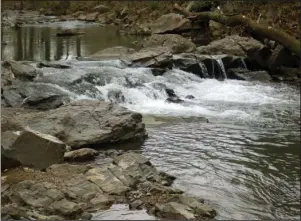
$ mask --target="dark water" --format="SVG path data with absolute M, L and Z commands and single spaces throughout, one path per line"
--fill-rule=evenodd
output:
M 218 213 L 217 219 L 300 219 L 300 95 L 299 91 L 283 84 L 270 84 L 230 80 L 220 81 L 213 79 L 201 79 L 192 74 L 177 70 L 172 70 L 165 75 L 156 77 L 147 68 L 125 68 L 116 61 L 98 62 L 82 62 L 71 60 L 75 57 L 88 55 L 106 47 L 119 45 L 130 46 L 135 39 L 118 36 L 114 30 L 91 25 L 81 29 L 87 33 L 82 38 L 77 37 L 58 39 L 55 35 L 57 27 L 24 27 L 23 31 L 18 38 L 18 32 L 6 32 L 3 37 L 8 44 L 2 57 L 20 60 L 39 60 L 72 59 L 65 62 L 74 68 L 66 70 L 47 68 L 42 69 L 45 76 L 42 82 L 59 84 L 60 81 L 68 82 L 77 77 L 93 72 L 112 76 L 112 80 L 104 85 L 95 85 L 96 89 L 100 91 L 103 99 L 108 100 L 107 93 L 112 90 L 120 90 L 125 96 L 125 107 L 146 114 L 153 114 L 165 116 L 201 116 L 209 119 L 209 123 L 198 122 L 184 123 L 175 123 L 147 128 L 149 137 L 142 147 L 143 153 L 160 169 L 177 176 L 175 186 L 204 199 L 214 206 Z M 154 85 L 160 82 L 175 90 L 181 98 L 191 93 L 196 99 L 182 104 L 165 103 L 166 95 L 156 89 Z M 100 219 L 110 218 L 123 219 L 127 217 L 146 219 L 145 214 L 133 213 L 118 207 L 106 213 L 99 214 Z M 129 87 L 123 82 L 125 77 L 138 86 Z M 87 95 L 77 94 L 78 99 L 90 97 Z M 35 38 L 31 39 L 30 30 Z
M 176 186 L 192 194 L 196 194 L 214 205 L 218 212 L 218 219 L 300 219 L 300 143 L 298 126 L 294 130 L 281 128 L 268 129 L 264 128 L 240 126 L 214 122 L 210 124 L 191 123 L 175 125 L 149 129 L 149 138 L 144 146 L 144 151 L 160 169 L 177 176 Z
M 11 28 L 2 28 L 1 40 L 8 45 L 2 45 L 1 54 L 1 59 L 6 60 L 10 59 L 17 60 L 29 60 L 33 61 L 48 60 L 46 61 L 55 60 L 65 60 L 77 57 L 87 56 L 107 47 L 120 46 L 125 46 L 135 48 L 138 46 L 134 43 L 140 39 L 134 36 L 124 36 L 119 33 L 117 27 L 113 26 L 105 28 L 99 24 L 88 23 L 76 21 L 71 21 L 67 22 L 57 22 L 52 24 L 48 23 L 43 24 L 27 25 L 16 30 Z M 60 30 L 68 28 L 79 31 L 85 31 L 84 35 L 73 36 L 69 37 L 57 37 L 56 34 Z

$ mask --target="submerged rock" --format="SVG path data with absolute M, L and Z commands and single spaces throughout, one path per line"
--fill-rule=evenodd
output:
M 190 116 L 192 117 L 168 116 L 163 116 L 149 115 L 145 115 L 147 116 L 143 116 L 143 121 L 147 126 L 150 125 L 161 125 L 168 124 L 185 122 L 188 123 L 200 122 L 205 123 L 209 123 L 209 120 L 203 117 L 196 117 Z
M 225 54 L 238 56 L 247 57 L 251 60 L 256 63 L 262 67 L 267 67 L 267 62 L 271 53 L 270 49 L 268 48 L 260 42 L 252 38 L 245 37 L 241 37 L 237 35 L 231 35 L 219 40 L 213 41 L 209 44 L 205 46 L 201 46 L 197 48 L 198 53 L 202 54 L 217 55 L 221 55 Z
M 168 96 L 168 99 L 167 97 L 166 101 L 174 103 L 181 103 L 185 101 L 181 99 L 175 94 L 174 90 L 167 88 L 166 87 L 165 91 Z
M 6 120 L 6 128 L 9 128 L 9 123 L 18 122 L 18 124 L 25 126 L 25 125 L 37 131 L 57 137 L 70 146 L 75 148 L 91 144 L 100 144 L 122 142 L 133 140 L 139 140 L 145 138 L 147 135 L 144 125 L 142 122 L 142 115 L 111 103 L 100 101 L 84 100 L 80 100 L 60 107 L 56 109 L 47 111 L 21 114 L 9 119 L 2 113 L 2 120 Z M 6 112 L 11 111 L 7 107 Z
M 109 91 L 107 95 L 108 98 L 111 102 L 116 103 L 123 103 L 125 102 L 125 98 L 121 90 L 111 90 L 113 91 Z
M 56 63 L 45 62 L 41 62 L 37 64 L 37 67 L 40 68 L 47 67 L 51 68 L 66 69 L 70 69 L 71 67 L 72 66 Z
M 81 35 L 86 33 L 84 32 L 78 31 L 70 29 L 65 29 L 67 30 L 63 30 L 57 33 L 56 35 L 59 36 L 68 36 Z
M 177 97 L 170 97 L 166 99 L 167 102 L 176 103 L 181 103 L 185 101 Z
M 253 81 L 270 82 L 272 79 L 268 72 L 264 71 L 250 71 L 245 69 L 241 69 L 240 68 L 236 69 L 229 69 L 228 72 L 228 78 L 231 79 L 242 80 Z
M 285 82 L 294 85 L 299 86 L 300 82 L 301 73 L 300 68 L 295 68 L 283 67 L 279 67 L 281 68 L 277 68 L 269 73 L 271 74 L 271 75 L 274 81 L 275 80 L 277 82 Z
M 184 98 L 189 99 L 193 99 L 196 98 L 192 95 L 188 95 Z

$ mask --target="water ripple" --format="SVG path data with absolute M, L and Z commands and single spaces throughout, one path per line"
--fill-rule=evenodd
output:
M 149 128 L 149 138 L 145 143 L 143 147 L 144 154 L 150 157 L 153 163 L 161 169 L 178 177 L 175 186 L 188 192 L 199 196 L 210 202 L 218 211 L 217 219 L 296 219 L 301 215 L 297 208 L 300 207 L 300 152 L 299 148 L 300 138 L 296 135 L 300 130 L 281 129 L 274 126 L 270 131 L 261 127 L 220 123 L 215 122 L 210 124 L 190 123 L 179 123 L 157 128 Z

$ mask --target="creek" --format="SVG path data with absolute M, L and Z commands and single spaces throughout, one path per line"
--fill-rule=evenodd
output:
M 142 39 L 118 35 L 115 28 L 106 28 L 95 25 L 85 25 L 75 22 L 65 22 L 65 23 L 33 25 L 16 30 L 9 29 L 4 31 L 2 38 L 7 44 L 2 49 L 2 59 L 29 60 L 33 62 L 44 60 L 57 60 L 61 63 L 71 65 L 71 69 L 42 68 L 45 76 L 37 81 L 56 85 L 69 91 L 75 99 L 92 99 L 115 100 L 110 95 L 112 91 L 117 91 L 124 96 L 123 106 L 146 115 L 152 115 L 182 117 L 206 117 L 210 123 L 195 120 L 191 122 L 172 122 L 147 128 L 149 136 L 141 148 L 144 155 L 150 158 L 156 167 L 177 177 L 174 186 L 203 198 L 217 210 L 218 215 L 215 219 L 300 219 L 300 92 L 288 85 L 272 83 L 264 83 L 232 80 L 202 79 L 195 75 L 174 68 L 161 76 L 155 77 L 149 68 L 129 68 L 119 60 L 105 61 L 80 61 L 75 58 L 86 56 L 104 48 L 118 45 L 136 47 L 133 42 Z M 55 36 L 56 30 L 64 27 L 74 27 L 85 31 L 86 35 L 67 38 Z M 165 86 L 172 89 L 185 102 L 178 104 L 165 102 L 167 95 L 164 91 Z M 221 65 L 219 69 L 224 72 L 221 59 L 216 61 Z M 188 95 L 194 95 L 194 100 L 184 99 Z M 76 84 L 80 90 L 69 87 Z M 112 218 L 123 219 L 119 214 Z M 99 217 L 105 219 L 106 215 Z

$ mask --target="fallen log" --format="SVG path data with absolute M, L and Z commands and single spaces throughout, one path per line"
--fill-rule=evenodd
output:
M 189 19 L 193 21 L 197 21 L 212 20 L 227 26 L 243 26 L 249 30 L 249 31 L 267 38 L 276 42 L 282 45 L 288 49 L 299 57 L 301 52 L 300 45 L 300 41 L 291 36 L 283 31 L 274 28 L 270 26 L 261 25 L 243 15 L 239 15 L 227 16 L 219 13 L 209 12 L 192 13 L 186 9 L 181 7 L 176 3 L 173 8 L 184 15 Z

